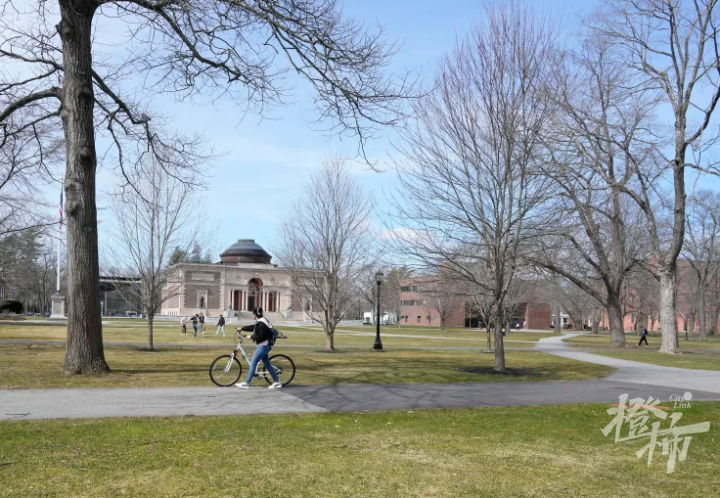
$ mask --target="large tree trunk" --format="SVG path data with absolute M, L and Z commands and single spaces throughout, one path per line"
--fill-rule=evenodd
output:
M 70 303 L 68 311 L 67 351 L 63 371 L 72 374 L 93 374 L 109 372 L 109 368 L 104 357 L 99 299 L 99 279 L 96 198 L 96 156 L 93 121 L 94 100 L 92 78 L 91 34 L 93 17 L 97 4 L 87 0 L 60 0 L 61 20 L 57 27 L 62 41 L 63 55 L 62 117 L 66 144 L 65 212 L 67 216 L 68 299 Z
M 718 315 L 718 307 L 711 305 L 710 308 L 709 332 L 709 335 L 714 335 L 717 329 Z
M 497 372 L 504 372 L 506 368 L 505 361 L 504 342 L 502 334 L 502 327 L 503 325 L 502 316 L 498 313 L 495 320 L 495 363 L 494 370 Z
M 624 330 L 623 315 L 621 306 L 618 297 L 610 295 L 607 300 L 606 306 L 608 314 L 609 324 L 610 328 L 611 344 L 612 347 L 625 347 L 626 343 Z
M 705 286 L 701 283 L 699 286 L 699 294 L 698 311 L 700 340 L 704 342 L 707 338 L 706 301 L 705 290 Z
M 154 350 L 153 330 L 154 322 L 154 315 L 149 314 L 148 317 L 148 334 L 149 348 L 150 350 Z
M 332 329 L 327 325 L 325 326 L 326 340 L 325 351 L 335 351 L 334 344 L 334 329 Z
M 660 276 L 660 319 L 662 330 L 662 341 L 660 349 L 660 353 L 665 353 L 674 354 L 679 352 L 679 347 L 676 317 L 676 273 L 674 268 L 662 272 Z

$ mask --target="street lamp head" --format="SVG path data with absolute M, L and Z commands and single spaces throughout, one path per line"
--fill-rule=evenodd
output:
M 375 275 L 376 282 L 379 284 L 382 283 L 384 275 L 381 271 L 377 271 Z

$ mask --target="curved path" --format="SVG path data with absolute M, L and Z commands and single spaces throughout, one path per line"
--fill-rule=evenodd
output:
M 646 385 L 661 386 L 692 391 L 700 391 L 716 393 L 720 394 L 720 371 L 700 370 L 661 366 L 640 362 L 619 359 L 576 350 L 562 341 L 564 339 L 587 334 L 564 334 L 564 335 L 540 339 L 535 348 L 547 353 L 571 359 L 609 366 L 615 368 L 617 372 L 602 380 L 612 382 L 627 382 Z
M 691 391 L 695 400 L 720 400 L 720 372 L 673 368 L 611 358 L 570 349 L 561 339 L 580 334 L 569 334 L 559 337 L 542 339 L 536 349 L 554 355 L 613 367 L 617 372 L 604 379 L 579 381 L 469 383 L 451 384 L 432 384 L 293 386 L 275 392 L 258 386 L 243 391 L 233 388 L 199 387 L 152 388 L 113 388 L 0 390 L 0 420 L 168 416 L 242 415 L 270 413 L 300 413 L 334 411 L 472 407 L 613 402 L 622 394 L 628 394 L 630 398 L 651 396 L 662 400 Z

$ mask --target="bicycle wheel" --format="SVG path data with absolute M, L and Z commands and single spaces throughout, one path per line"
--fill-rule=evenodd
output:
M 293 361 L 287 356 L 281 354 L 270 356 L 269 360 L 272 366 L 276 370 L 279 379 L 282 385 L 286 386 L 290 384 L 294 378 L 295 374 L 295 366 Z M 272 377 L 269 372 L 266 371 L 263 364 L 261 363 L 257 373 L 260 375 L 270 384 L 274 382 Z
M 210 378 L 215 385 L 222 387 L 227 387 L 233 385 L 240 379 L 242 372 L 242 367 L 237 357 L 233 357 L 232 355 L 222 355 L 214 360 L 209 369 Z

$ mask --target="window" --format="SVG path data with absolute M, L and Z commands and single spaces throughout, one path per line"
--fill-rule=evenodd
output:
M 417 317 L 417 323 L 420 324 L 421 322 L 421 317 L 419 314 Z
M 401 292 L 408 292 L 410 291 L 410 287 L 408 286 L 402 286 L 400 289 Z

